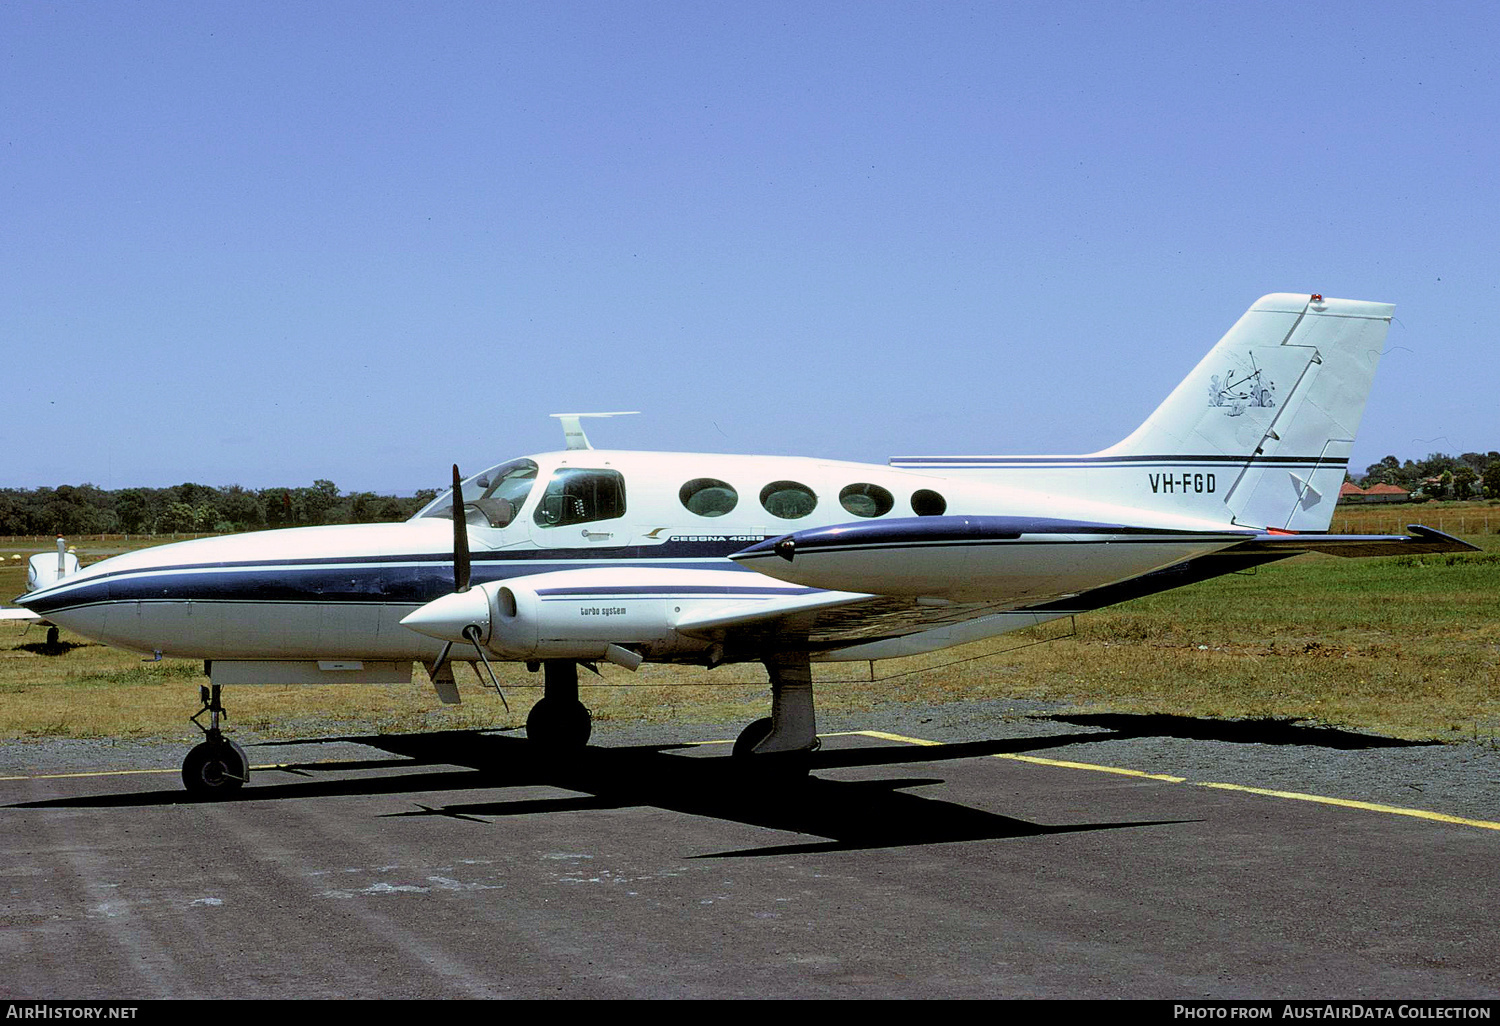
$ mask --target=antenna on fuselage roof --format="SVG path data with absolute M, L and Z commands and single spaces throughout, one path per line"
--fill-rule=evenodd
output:
M 593 448 L 582 428 L 581 421 L 584 417 L 601 418 L 639 414 L 640 411 L 616 411 L 612 412 L 554 413 L 549 416 L 561 419 L 567 449 L 589 449 Z

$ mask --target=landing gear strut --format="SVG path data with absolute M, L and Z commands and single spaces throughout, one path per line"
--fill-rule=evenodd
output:
M 758 776 L 766 774 L 779 778 L 804 778 L 810 768 L 810 754 L 818 748 L 809 656 L 804 652 L 778 652 L 768 656 L 765 661 L 772 688 L 772 716 L 754 721 L 743 730 L 734 744 L 732 756 L 743 769 Z
M 220 700 L 220 685 L 199 688 L 203 706 L 190 720 L 205 733 L 205 741 L 192 749 L 185 758 L 182 769 L 183 786 L 192 794 L 203 797 L 224 797 L 238 790 L 249 779 L 248 757 L 238 744 L 224 737 L 219 726 L 220 716 L 227 716 Z M 210 717 L 209 726 L 205 727 L 198 719 L 206 712 Z
M 528 716 L 526 726 L 528 741 L 551 752 L 565 752 L 584 748 L 591 734 L 592 722 L 589 711 L 578 698 L 578 664 L 572 660 L 545 660 L 544 665 L 544 697 L 536 703 Z

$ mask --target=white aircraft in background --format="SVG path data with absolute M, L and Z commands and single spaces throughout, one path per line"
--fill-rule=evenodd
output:
M 471 664 L 510 659 L 545 668 L 544 694 L 527 719 L 528 738 L 540 748 L 575 749 L 587 743 L 592 721 L 577 695 L 577 665 L 605 660 L 633 670 L 646 660 L 704 665 L 761 661 L 772 681 L 772 715 L 745 728 L 734 749 L 750 768 L 803 771 L 817 741 L 810 665 L 814 661 L 871 660 L 935 651 L 1310 551 L 1360 556 L 1473 548 L 1424 527 L 1393 537 L 1326 535 L 1393 309 L 1385 304 L 1276 293 L 1258 300 L 1134 434 L 1091 455 L 910 457 L 879 465 L 783 457 L 595 450 L 576 415 L 563 415 L 567 450 L 510 460 L 460 481 L 405 523 L 279 530 L 177 543 L 109 558 L 18 599 L 26 609 L 107 644 L 145 653 L 206 660 L 211 683 L 201 694 L 212 722 L 182 767 L 189 791 L 231 793 L 249 776 L 245 754 L 218 729 L 223 684 L 410 681 L 413 661 L 423 661 L 443 702 L 457 702 L 450 658 L 455 649 Z
M 33 554 L 28 560 L 26 585 L 28 593 L 52 586 L 63 578 L 78 572 L 80 568 L 79 557 L 68 547 L 65 538 L 58 536 L 56 546 L 56 553 L 46 552 Z M 43 618 L 26 609 L 8 608 L 0 610 L 0 618 L 36 622 Z
M 49 552 L 38 553 L 31 556 L 27 565 L 27 592 L 49 587 L 65 577 L 78 572 L 80 568 L 79 558 L 67 545 L 64 537 L 58 536 L 55 556 Z M 0 620 L 17 620 L 48 627 L 46 643 L 48 649 L 61 652 L 58 627 L 38 614 L 24 608 L 0 608 Z

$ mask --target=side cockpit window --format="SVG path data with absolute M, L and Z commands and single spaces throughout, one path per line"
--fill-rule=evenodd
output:
M 496 468 L 489 476 L 488 481 L 483 477 L 476 483 L 483 489 L 471 505 L 484 515 L 491 527 L 504 527 L 512 521 L 532 488 L 537 475 L 537 466 L 528 460 Z
M 537 477 L 538 466 L 530 459 L 519 459 L 493 467 L 463 482 L 464 518 L 470 526 L 500 528 L 507 526 L 524 503 Z M 452 518 L 453 493 L 450 489 L 419 512 L 414 519 L 426 517 Z
M 624 515 L 626 509 L 625 490 L 622 476 L 616 471 L 575 468 L 561 468 L 554 472 L 536 508 L 534 519 L 537 525 L 546 528 L 614 519 Z

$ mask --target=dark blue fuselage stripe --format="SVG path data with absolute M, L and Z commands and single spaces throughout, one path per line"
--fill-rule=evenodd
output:
M 515 549 L 471 554 L 471 566 L 520 562 L 567 562 L 584 561 L 592 563 L 666 565 L 656 561 L 688 559 L 722 559 L 746 546 L 741 539 L 714 542 L 673 542 L 652 546 L 625 546 L 610 548 L 546 549 Z M 232 560 L 118 569 L 101 575 L 97 579 L 143 573 L 265 567 L 285 568 L 362 566 L 375 565 L 382 567 L 409 563 L 447 565 L 451 576 L 452 553 L 402 553 L 379 555 L 355 555 L 299 558 L 289 557 L 246 560 Z M 527 573 L 543 572 L 528 568 Z M 777 537 L 763 534 L 762 539 Z
M 452 591 L 453 561 L 451 553 L 409 552 L 368 555 L 292 557 L 220 561 L 110 570 L 82 582 L 63 580 L 53 587 L 19 597 L 17 604 L 34 612 L 55 611 L 108 601 L 264 598 L 275 601 L 383 601 L 424 603 Z M 689 569 L 748 570 L 726 560 L 747 543 L 738 537 L 680 541 L 674 538 L 658 544 L 562 549 L 510 549 L 472 553 L 471 562 L 473 584 L 577 567 L 581 564 Z M 199 595 L 196 583 L 207 579 L 212 592 Z M 246 575 L 257 568 L 272 572 Z
M 1188 463 L 1201 463 L 1217 465 L 1296 464 L 1339 466 L 1348 464 L 1348 459 L 1325 458 L 1318 456 L 1208 455 L 1141 454 L 1103 457 L 1059 456 L 1012 457 L 992 456 L 962 456 L 896 457 L 889 460 L 887 465 L 996 466 L 1035 467 L 1048 465 L 1062 467 L 1112 467 L 1126 464 L 1177 465 Z
M 1096 546 L 1102 543 L 1100 539 L 1081 540 L 969 539 L 954 540 L 900 541 L 838 544 L 820 544 L 816 542 L 799 542 L 795 550 L 795 557 L 852 552 L 896 551 L 918 551 L 942 548 L 988 546 Z M 1185 536 L 1174 538 L 1131 537 L 1118 540 L 1117 545 L 1177 545 L 1201 543 L 1204 536 Z M 763 550 L 733 555 L 731 559 L 740 563 L 774 557 L 782 558 L 778 553 Z M 1232 537 L 1224 540 L 1226 545 L 1244 540 Z
M 40 614 L 107 602 L 132 601 L 216 601 L 380 603 L 423 604 L 453 591 L 453 574 L 450 563 L 433 563 L 417 566 L 350 564 L 339 566 L 293 567 L 270 565 L 129 570 L 74 584 L 53 597 L 40 592 L 22 597 L 24 606 Z M 558 570 L 589 569 L 575 564 L 517 563 L 508 566 L 493 562 L 473 564 L 471 582 L 475 585 Z M 639 564 L 643 569 L 710 569 L 700 562 Z M 754 573 L 726 560 L 713 560 L 711 569 Z
M 640 586 L 564 587 L 537 589 L 538 596 L 553 597 L 575 597 L 587 595 L 604 595 L 648 597 L 662 597 L 667 595 L 700 596 L 767 596 L 790 597 L 816 593 L 825 589 L 804 587 L 772 586 L 759 587 L 644 585 Z

